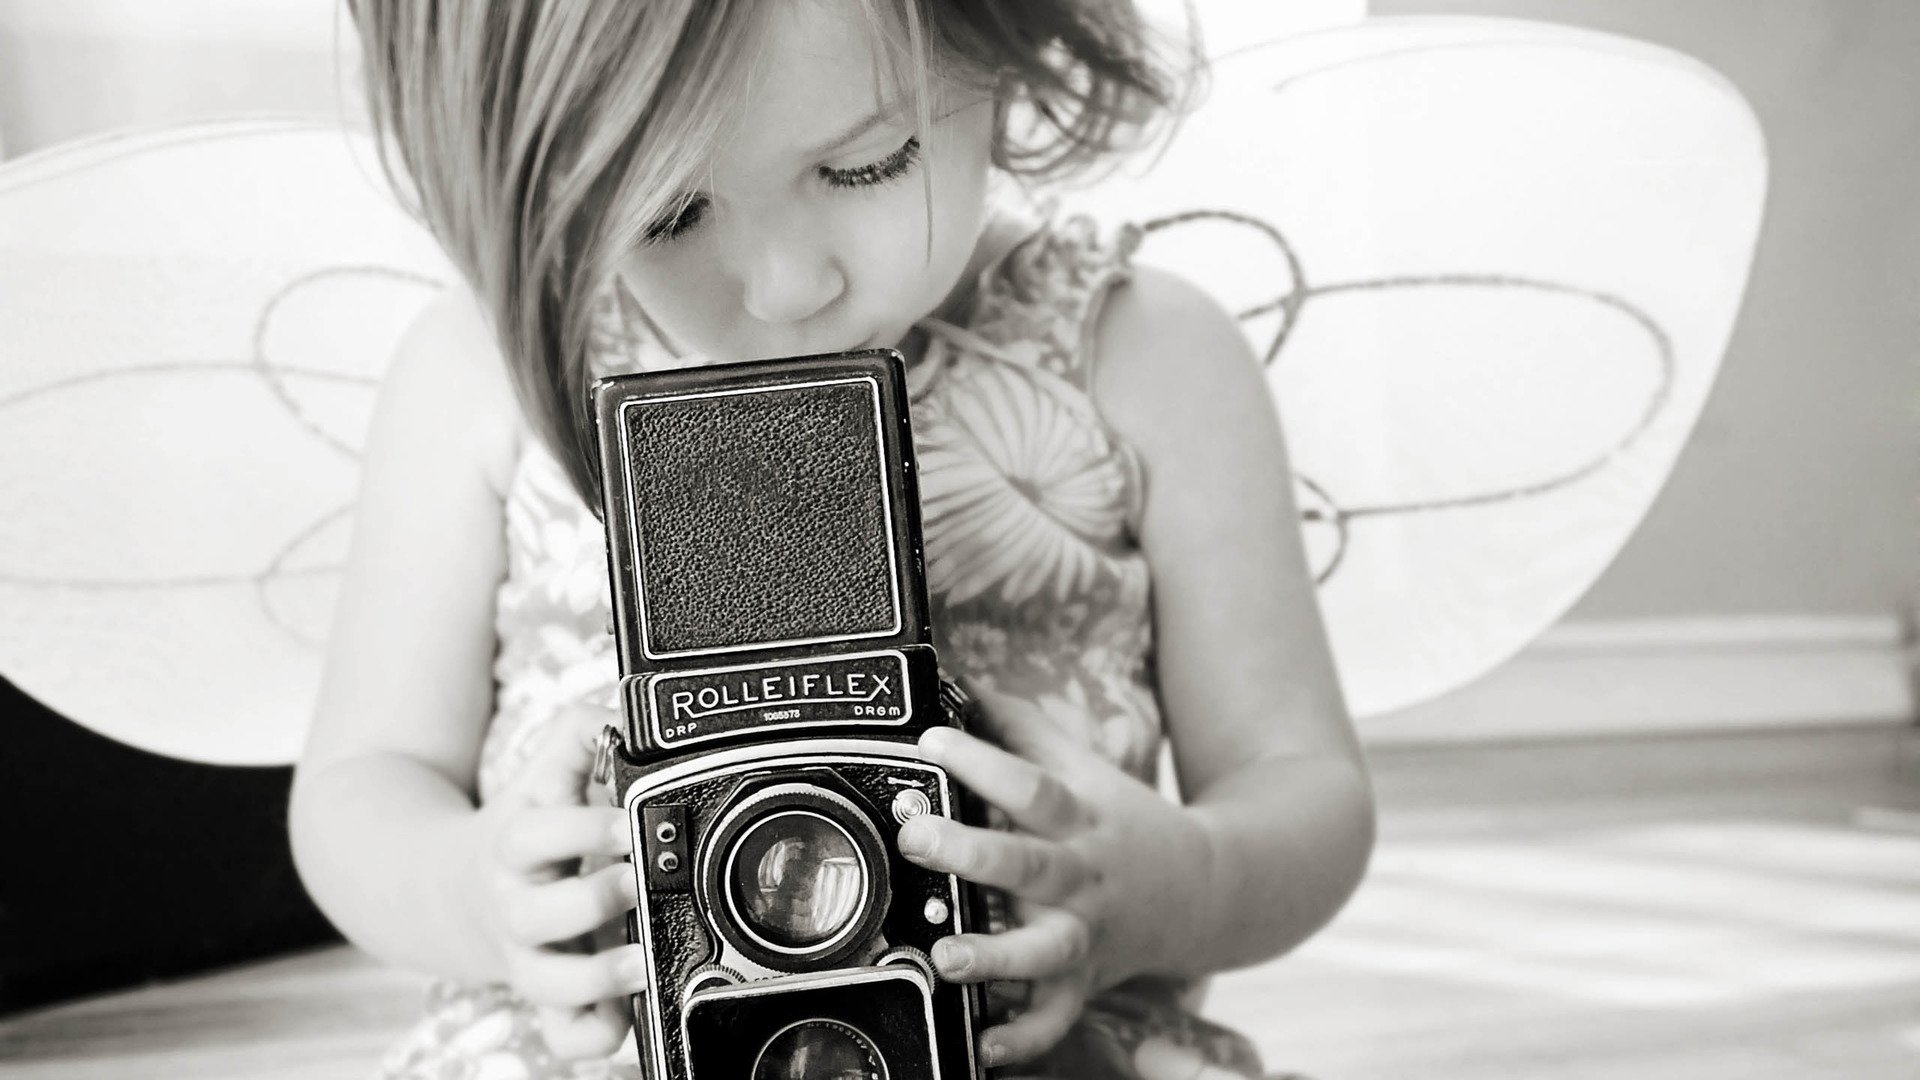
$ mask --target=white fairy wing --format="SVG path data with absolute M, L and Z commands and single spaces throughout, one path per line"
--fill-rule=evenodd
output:
M 1237 312 L 1263 360 L 1288 439 L 1305 532 L 1342 681 L 1356 714 L 1377 715 L 1451 691 L 1509 658 L 1567 611 L 1620 550 L 1659 492 L 1700 412 L 1730 333 L 1756 240 L 1764 192 L 1765 154 L 1756 121 L 1738 94 L 1709 70 L 1667 51 L 1602 35 L 1502 20 L 1388 19 L 1223 52 L 1211 96 L 1145 175 L 1119 176 L 1069 200 L 1112 220 L 1158 220 L 1140 256 L 1199 280 Z
M 248 119 L 113 136 L 57 148 L 0 166 L 0 506 L 0 673 L 53 709 L 110 737 L 166 756 L 222 764 L 284 764 L 296 755 L 308 721 L 374 386 L 405 325 L 449 273 L 435 245 L 392 201 L 369 142 L 325 123 Z
M 1168 214 L 1144 255 L 1184 270 L 1236 306 L 1273 373 L 1342 679 L 1357 713 L 1376 714 L 1454 689 L 1507 658 L 1564 612 L 1617 552 L 1654 497 L 1699 410 L 1728 335 L 1754 242 L 1765 172 L 1758 133 L 1743 103 L 1712 75 L 1667 53 L 1594 35 L 1483 21 L 1382 20 L 1224 55 L 1213 99 L 1148 176 L 1111 182 L 1080 201 L 1129 220 Z M 239 120 L 96 140 L 0 166 L 0 506 L 0 673 L 66 716 L 123 742 L 177 758 L 233 765 L 292 760 L 309 717 L 373 386 L 404 325 L 449 272 L 431 241 L 391 203 L 369 145 L 323 124 Z

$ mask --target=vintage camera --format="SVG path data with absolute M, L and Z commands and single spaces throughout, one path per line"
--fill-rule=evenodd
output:
M 979 987 L 941 981 L 928 958 L 935 940 L 996 922 L 996 899 L 966 882 L 906 862 L 892 842 L 899 824 L 922 813 L 983 822 L 983 809 L 913 748 L 930 725 L 965 726 L 966 698 L 941 678 L 932 647 L 903 361 L 890 349 L 635 374 L 598 381 L 594 390 L 625 727 L 604 732 L 597 772 L 631 822 L 639 900 L 628 935 L 646 946 L 653 972 L 648 991 L 631 999 L 640 1058 L 652 1080 L 970 1080 L 983 1074 L 974 1049 L 983 1018 Z

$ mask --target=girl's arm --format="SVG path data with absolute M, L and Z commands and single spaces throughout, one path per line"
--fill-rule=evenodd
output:
M 389 962 L 457 978 L 506 982 L 543 1005 L 584 1005 L 624 994 L 635 985 L 620 965 L 623 950 L 579 957 L 546 947 L 593 929 L 632 905 L 631 873 L 618 865 L 595 875 L 572 877 L 570 863 L 583 855 L 627 855 L 631 843 L 618 808 L 584 805 L 581 795 L 591 739 L 603 717 L 583 715 L 552 724 L 550 741 L 505 791 L 476 808 L 475 780 L 482 737 L 493 711 L 494 595 L 505 568 L 503 498 L 522 436 L 519 414 L 495 348 L 471 302 L 456 293 L 434 303 L 410 331 L 388 373 L 369 433 L 351 551 L 333 623 L 316 716 L 296 774 L 289 816 L 296 863 L 313 899 L 350 940 Z
M 1021 1061 L 1053 1045 L 1074 1021 L 1087 994 L 1139 973 L 1202 974 L 1257 962 L 1302 942 L 1340 908 L 1361 877 L 1373 843 L 1373 804 L 1364 766 L 1337 685 L 1301 542 L 1285 450 L 1263 378 L 1235 321 L 1200 291 L 1168 275 L 1141 270 L 1134 283 L 1115 292 L 1100 319 L 1095 394 L 1110 422 L 1142 455 L 1148 485 L 1139 539 L 1153 572 L 1158 670 L 1169 738 L 1189 805 L 1179 806 L 1059 732 L 1030 702 L 985 694 L 983 718 L 1006 749 L 953 731 L 935 730 L 921 740 L 921 751 L 1008 815 L 1021 832 L 1003 833 L 922 815 L 901 828 L 900 849 L 916 862 L 1010 891 L 1020 903 L 1024 924 L 1001 934 L 951 937 L 935 947 L 934 960 L 948 979 L 1035 979 L 1028 1012 L 982 1035 L 989 1062 Z
M 497 977 L 500 960 L 487 954 L 469 889 L 459 887 L 473 842 L 473 786 L 481 738 L 491 710 L 492 596 L 503 571 L 502 461 L 514 449 L 498 379 L 481 370 L 497 364 L 490 352 L 473 352 L 465 317 L 450 297 L 436 300 L 409 332 L 389 368 L 368 435 L 351 548 L 334 615 L 316 714 L 296 773 L 289 818 L 296 860 L 312 897 L 349 938 L 382 959 L 451 976 Z
M 1115 292 L 1100 321 L 1096 396 L 1109 420 L 1143 455 L 1148 489 L 1139 539 L 1152 567 L 1159 687 L 1182 791 L 1210 842 L 1210 883 L 1204 889 L 1187 888 L 1194 914 L 1152 934 L 1145 969 L 1198 972 L 1246 965 L 1294 947 L 1328 921 L 1358 886 L 1375 834 L 1371 788 L 1336 676 L 1303 544 L 1288 457 L 1263 373 L 1236 321 L 1203 291 L 1172 275 L 1141 267 L 1132 284 Z

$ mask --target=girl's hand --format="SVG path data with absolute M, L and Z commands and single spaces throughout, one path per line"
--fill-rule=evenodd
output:
M 553 719 L 514 779 L 479 810 L 481 903 L 511 989 L 534 1006 L 549 1049 L 562 1059 L 609 1054 L 619 1046 L 630 1024 L 624 998 L 644 986 L 646 960 L 643 946 L 629 944 L 594 953 L 584 937 L 637 906 L 635 872 L 624 857 L 632 853 L 631 835 L 623 810 L 587 797 L 597 738 L 614 713 L 582 706 Z M 582 875 L 581 860 L 611 857 L 618 861 Z
M 957 934 L 938 943 L 933 958 L 943 977 L 956 981 L 1033 980 L 1027 1012 L 981 1035 L 981 1051 L 990 1066 L 1026 1060 L 1047 1050 L 1066 1034 L 1091 994 L 1146 969 L 1151 943 L 1167 929 L 1158 922 L 1191 907 L 1195 887 L 1204 888 L 1210 871 L 1209 836 L 1186 810 L 1062 733 L 1035 706 L 1003 694 L 976 694 L 992 731 L 1008 750 L 948 727 L 930 730 L 920 740 L 921 754 L 1011 818 L 1019 833 L 968 826 L 933 815 L 910 819 L 897 838 L 903 855 L 920 865 L 1004 890 L 1012 896 L 1019 925 L 1000 934 Z

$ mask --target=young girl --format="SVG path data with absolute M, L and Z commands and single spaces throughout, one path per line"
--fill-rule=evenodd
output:
M 608 372 L 886 345 L 907 355 L 936 637 L 943 664 L 983 702 L 991 740 L 935 731 L 919 748 L 996 808 L 1014 828 L 988 831 L 924 816 L 898 831 L 907 858 L 1011 892 L 1018 918 L 1010 930 L 947 939 L 932 958 L 945 979 L 1028 984 L 1024 1010 L 980 1037 L 984 1059 L 1019 1076 L 1160 1078 L 1258 1075 L 1250 1044 L 1193 1014 L 1196 979 L 1290 949 L 1329 919 L 1356 885 L 1372 843 L 1370 790 L 1334 678 L 1289 494 L 1284 448 L 1259 370 L 1232 318 L 1190 285 L 1130 263 L 1138 232 L 1014 211 L 1013 180 L 1054 178 L 1104 160 L 1170 114 L 1180 97 L 1122 0 L 786 0 L 355 1 L 372 102 L 411 194 L 465 279 L 422 316 L 393 363 L 369 439 L 354 541 L 317 718 L 297 775 L 290 825 L 310 891 L 346 935 L 378 957 L 441 975 L 426 1018 L 385 1061 L 394 1077 L 637 1076 L 622 1008 L 645 968 L 616 931 L 637 901 L 623 814 L 584 789 L 593 736 L 618 714 L 586 387 Z M 1187 803 L 1162 799 L 1153 774 L 1164 732 Z

